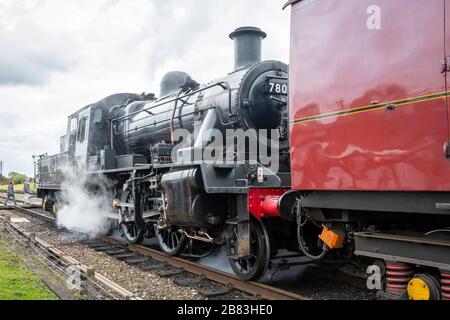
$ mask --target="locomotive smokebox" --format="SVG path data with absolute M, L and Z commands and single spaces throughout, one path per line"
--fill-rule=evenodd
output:
M 262 40 L 266 38 L 267 34 L 260 29 L 255 27 L 240 27 L 230 34 L 230 39 L 234 40 L 235 56 L 235 65 L 234 69 L 235 71 L 252 65 L 261 62 L 262 52 Z

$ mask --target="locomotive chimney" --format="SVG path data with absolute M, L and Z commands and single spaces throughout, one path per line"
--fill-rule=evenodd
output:
M 250 66 L 261 61 L 262 51 L 262 40 L 266 38 L 267 34 L 260 29 L 255 27 L 240 27 L 230 34 L 230 39 L 234 40 L 235 56 L 235 67 L 234 71 Z

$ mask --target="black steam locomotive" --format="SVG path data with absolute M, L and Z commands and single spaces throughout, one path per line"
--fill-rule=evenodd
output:
M 95 191 L 99 175 L 113 182 L 109 189 L 114 210 L 108 217 L 112 225 L 117 226 L 130 243 L 141 243 L 145 237 L 156 237 L 162 250 L 169 255 L 188 254 L 195 257 L 208 256 L 217 246 L 226 246 L 233 270 L 244 279 L 260 278 L 266 271 L 270 261 L 281 248 L 297 250 L 296 242 L 282 240 L 295 233 L 295 226 L 278 219 L 281 199 L 266 195 L 278 190 L 281 197 L 290 186 L 287 95 L 288 65 L 277 61 L 261 61 L 261 42 L 267 35 L 256 27 L 243 27 L 236 30 L 229 36 L 235 42 L 235 68 L 230 74 L 216 81 L 200 85 L 184 72 L 170 72 L 162 79 L 159 100 L 153 95 L 117 94 L 81 109 L 69 117 L 67 135 L 61 138 L 61 154 L 41 159 L 38 164 L 39 180 L 38 195 L 44 199 L 44 206 L 48 211 L 55 207 L 63 180 L 68 178 L 61 168 L 66 167 L 79 176 L 86 176 L 86 186 Z M 277 154 L 278 170 L 274 171 L 259 157 L 260 151 L 237 148 L 239 137 L 231 140 L 233 144 L 224 149 L 214 149 L 210 153 L 216 161 L 206 160 L 201 156 L 211 143 L 220 139 L 213 133 L 245 132 L 243 145 L 248 145 L 247 139 L 254 138 L 261 129 L 267 130 L 270 142 L 274 135 L 278 138 Z M 188 136 L 181 137 L 179 132 L 185 132 Z M 270 146 L 265 141 L 259 147 Z

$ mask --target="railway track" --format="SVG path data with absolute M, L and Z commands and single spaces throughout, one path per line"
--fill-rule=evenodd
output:
M 307 297 L 260 283 L 256 282 L 243 281 L 231 274 L 183 259 L 175 257 L 170 257 L 156 250 L 140 245 L 132 245 L 128 244 L 127 249 L 140 255 L 145 257 L 149 257 L 155 260 L 185 271 L 201 278 L 205 278 L 223 285 L 227 288 L 232 288 L 246 293 L 261 299 L 272 300 L 309 300 Z M 112 237 L 108 236 L 103 239 L 111 244 L 120 246 L 121 242 Z
M 28 200 L 32 199 L 32 198 L 26 200 L 24 199 L 18 199 L 17 194 L 16 195 L 16 203 L 20 205 L 22 205 L 22 209 L 24 206 L 30 209 L 39 208 L 42 206 L 40 205 L 34 204 L 30 201 Z M 4 200 L 6 200 L 6 193 L 2 192 L 0 192 L 0 209 L 16 208 L 16 209 L 20 207 L 16 205 L 12 205 L 9 203 L 12 203 L 12 200 L 9 200 L 8 205 L 6 206 L 3 205 Z M 32 197 L 34 197 L 35 196 L 29 195 Z
M 0 199 L 6 200 L 4 199 L 6 199 L 6 194 L 4 193 L 0 193 Z M 17 199 L 17 198 L 16 196 L 16 202 L 21 203 L 26 203 L 22 200 Z M 10 201 L 12 201 L 11 199 Z M 3 202 L 2 200 L 1 202 Z
M 15 194 L 23 195 L 24 193 L 23 191 L 15 190 Z M 6 189 L 2 189 L 1 191 L 0 189 L 0 192 L 6 194 Z M 38 194 L 35 192 L 30 193 L 31 196 L 35 196 Z
M 232 274 L 185 259 L 168 256 L 159 251 L 143 245 L 133 245 L 127 243 L 119 237 L 106 236 L 100 239 L 92 240 L 77 240 L 76 242 L 95 251 L 104 253 L 118 262 L 121 261 L 145 273 L 149 272 L 164 278 L 169 278 L 179 286 L 197 290 L 201 296 L 210 299 L 257 299 L 272 300 L 355 299 L 371 300 L 375 298 L 375 293 L 367 291 L 364 287 L 366 279 L 361 280 L 360 275 L 355 275 L 347 270 L 337 273 L 328 273 L 320 269 L 309 269 L 302 278 L 301 283 L 294 279 L 287 281 L 283 278 L 269 283 L 250 282 L 242 281 Z M 12 206 L 11 209 L 19 211 L 37 221 L 54 224 L 55 216 L 36 208 L 25 208 L 21 206 Z
M 229 294 L 234 290 L 245 293 L 258 299 L 271 300 L 310 300 L 308 297 L 264 284 L 256 282 L 243 281 L 231 274 L 180 258 L 167 256 L 161 252 L 142 245 L 133 245 L 125 243 L 110 236 L 106 236 L 100 239 L 82 242 L 85 245 L 97 251 L 102 252 L 127 263 L 139 267 L 145 271 L 152 271 L 164 277 L 170 277 L 180 275 L 184 273 L 188 276 L 174 281 L 181 285 L 186 286 L 195 285 L 205 280 L 216 284 L 216 289 L 199 290 L 201 294 L 208 298 L 215 298 Z M 12 208 L 21 212 L 49 223 L 54 223 L 56 219 L 52 215 L 36 210 L 25 208 L 18 206 L 12 206 Z
M 36 217 L 49 223 L 55 223 L 56 221 L 55 217 L 48 213 L 44 212 L 41 209 L 41 212 L 34 210 L 32 209 L 34 208 L 28 208 L 15 205 L 9 207 L 16 210 L 17 210 L 29 215 Z
M 0 224 L 3 224 L 5 228 L 12 237 L 31 252 L 35 257 L 57 274 L 57 275 L 68 283 L 69 279 L 74 287 L 81 292 L 83 296 L 93 300 L 142 300 L 132 293 L 104 276 L 91 269 L 42 240 L 36 237 L 34 233 L 29 233 L 24 230 L 17 224 L 4 217 L 0 217 Z

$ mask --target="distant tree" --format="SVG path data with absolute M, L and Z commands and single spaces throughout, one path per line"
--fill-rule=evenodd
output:
M 23 184 L 27 178 L 27 176 L 26 175 L 15 172 L 10 172 L 8 175 L 10 181 L 11 179 L 14 183 L 15 184 Z
M 6 177 L 2 175 L 0 175 L 0 184 L 5 184 L 7 181 L 8 180 L 7 177 Z

